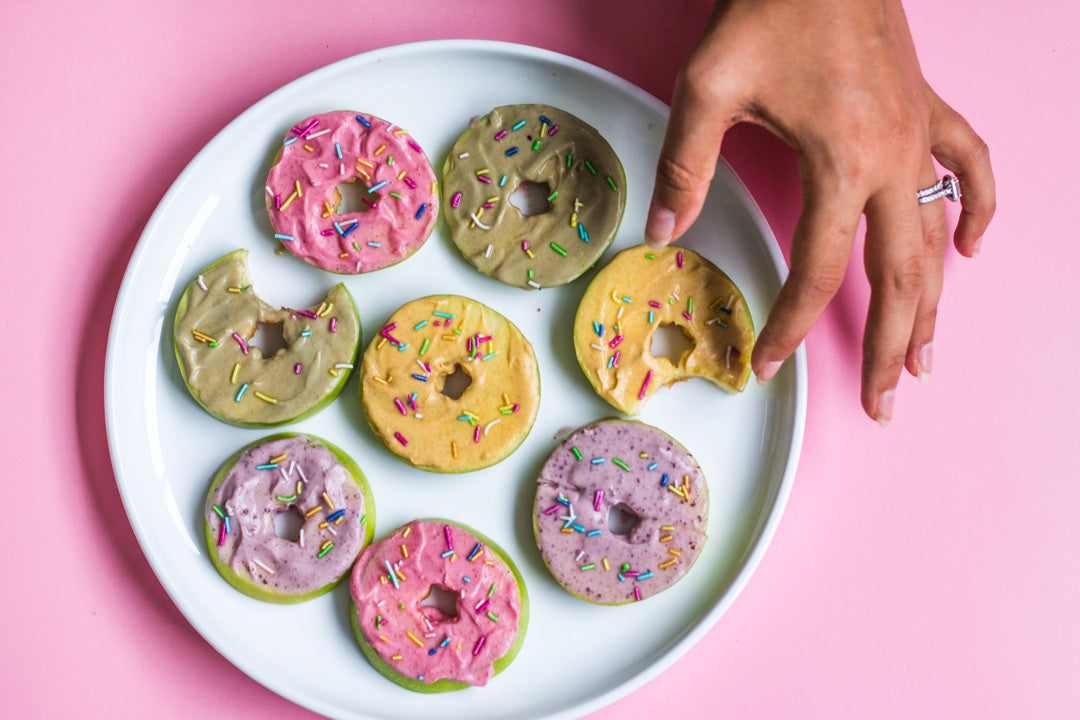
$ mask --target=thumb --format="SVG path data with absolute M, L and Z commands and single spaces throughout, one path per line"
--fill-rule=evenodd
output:
M 655 248 L 663 247 L 680 237 L 693 223 L 700 212 L 714 174 L 724 133 L 733 123 L 732 114 L 723 101 L 722 82 L 716 82 L 716 67 L 697 69 L 702 64 L 688 61 L 681 71 L 675 86 L 670 116 L 658 163 L 654 188 L 645 228 L 645 241 Z

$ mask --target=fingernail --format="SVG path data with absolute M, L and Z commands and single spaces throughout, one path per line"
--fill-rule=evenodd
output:
M 675 213 L 665 208 L 653 204 L 650 208 L 645 228 L 645 239 L 647 244 L 655 249 L 661 249 L 671 242 L 675 224 Z
M 974 259 L 978 257 L 981 251 L 983 239 L 981 236 L 975 241 L 973 249 L 972 258 Z
M 930 378 L 933 366 L 933 352 L 932 343 L 926 343 L 920 350 L 917 357 L 918 371 L 918 378 L 920 382 L 927 382 Z
M 881 394 L 878 401 L 876 412 L 876 420 L 881 427 L 888 427 L 891 422 L 893 414 L 895 397 L 895 390 L 889 390 Z
M 760 384 L 764 384 L 770 381 L 775 376 L 782 364 L 782 361 L 773 361 L 766 363 L 756 375 L 757 382 Z

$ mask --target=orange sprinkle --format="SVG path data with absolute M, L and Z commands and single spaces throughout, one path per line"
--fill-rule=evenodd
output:
M 666 535 L 659 538 L 659 542 L 668 542 L 672 540 L 674 536 L 670 535 Z
M 270 459 L 269 462 L 271 464 L 275 464 L 279 463 L 284 460 L 288 457 L 287 453 L 282 453 Z
M 382 143 L 373 153 L 374 156 L 379 156 L 386 149 L 386 145 Z
M 372 163 L 362 158 L 356 157 L 356 162 L 361 164 L 369 168 L 373 168 L 374 167 Z
M 678 561 L 674 558 L 658 564 L 657 567 L 660 569 L 664 569 L 673 566 Z
M 333 502 L 325 491 L 321 494 L 324 500 L 332 512 L 336 507 Z

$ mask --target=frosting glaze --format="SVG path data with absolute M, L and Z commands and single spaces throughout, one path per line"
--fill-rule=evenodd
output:
M 359 628 L 364 643 L 391 669 L 405 678 L 427 684 L 445 680 L 474 685 L 485 685 L 496 672 L 496 663 L 505 658 L 507 663 L 523 639 L 526 613 L 524 586 L 513 569 L 493 545 L 463 527 L 440 520 L 415 520 L 368 548 L 360 556 L 352 572 L 350 588 L 355 610 L 355 627 Z M 455 598 L 453 609 L 428 600 L 433 586 Z
M 754 325 L 742 293 L 719 268 L 695 252 L 672 245 L 657 251 L 641 245 L 622 250 L 595 276 L 579 305 L 574 324 L 574 343 L 578 362 L 597 393 L 618 410 L 630 415 L 638 414 L 648 398 L 660 388 L 693 377 L 701 377 L 729 392 L 743 391 L 750 375 L 750 361 L 754 340 Z M 691 343 L 674 364 L 665 356 L 653 356 L 650 351 L 654 331 L 667 325 L 677 326 Z
M 500 106 L 474 122 L 456 142 L 447 159 L 443 169 L 444 213 L 452 238 L 464 257 L 483 273 L 512 286 L 529 289 L 557 286 L 572 281 L 595 263 L 613 240 L 625 207 L 626 183 L 622 167 L 612 148 L 594 128 L 565 111 L 545 105 Z M 508 199 L 526 182 L 547 187 L 548 211 L 527 216 Z
M 306 310 L 274 309 L 255 295 L 248 273 L 246 250 L 230 253 L 202 271 L 187 288 L 178 305 L 174 325 L 174 348 L 184 379 L 194 398 L 215 417 L 234 424 L 259 427 L 286 424 L 311 414 L 330 402 L 343 388 L 358 353 L 361 325 L 352 297 L 342 284 L 333 287 L 323 302 Z M 285 345 L 268 358 L 258 346 L 250 344 L 260 324 L 280 324 Z
M 377 270 L 405 259 L 423 244 L 432 231 L 438 215 L 438 194 L 435 173 L 422 149 L 405 131 L 375 116 L 344 111 L 317 114 L 298 123 L 286 135 L 281 151 L 266 180 L 266 207 L 277 239 L 296 256 L 311 264 L 336 273 L 355 274 Z M 360 192 L 359 207 L 347 209 L 341 208 L 342 196 L 337 187 L 345 183 L 359 183 L 367 192 Z
M 374 505 L 366 493 L 366 482 L 357 467 L 341 451 L 318 438 L 299 434 L 281 434 L 260 440 L 240 451 L 219 470 L 211 485 L 204 512 L 207 545 L 216 567 L 233 586 L 258 599 L 280 602 L 300 602 L 326 592 L 344 576 L 374 531 Z M 296 541 L 276 535 L 275 516 L 293 511 L 304 518 Z
M 580 428 L 565 438 L 549 456 L 541 471 L 534 507 L 534 531 L 543 560 L 557 581 L 573 594 L 599 604 L 619 604 L 652 596 L 681 579 L 695 562 L 705 542 L 708 511 L 708 488 L 702 471 L 688 451 L 661 430 L 636 421 L 605 420 Z
M 361 364 L 361 399 L 367 420 L 384 445 L 399 457 L 417 468 L 442 472 L 463 472 L 489 466 L 509 455 L 526 437 L 538 412 L 540 396 L 539 373 L 533 349 L 522 333 L 502 315 L 475 300 L 453 295 L 435 295 L 413 300 L 395 311 L 365 351 Z M 446 380 L 460 372 L 469 378 L 468 386 L 455 398 Z

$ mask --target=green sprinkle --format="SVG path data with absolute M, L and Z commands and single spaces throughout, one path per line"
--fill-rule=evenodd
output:
M 581 452 L 576 446 L 572 446 L 571 450 L 577 459 L 578 460 L 580 461 L 583 457 Z
M 367 514 L 363 514 L 360 519 L 360 523 L 361 525 L 366 524 L 367 516 L 368 518 Z
M 332 542 L 331 542 L 319 552 L 317 556 L 321 558 L 327 554 L 334 546 Z
M 535 151 L 538 150 L 540 145 L 540 141 L 536 140 L 533 144 L 531 149 Z
M 387 160 L 387 162 L 386 160 L 388 166 L 392 166 L 394 164 L 394 160 L 393 156 L 388 155 Z
M 429 338 L 425 338 L 419 351 L 419 356 L 423 356 L 428 348 L 429 342 Z
M 656 258 L 655 254 L 651 253 L 648 253 L 645 255 L 646 259 L 652 260 Z
M 225 518 L 225 514 L 222 510 L 218 505 L 215 504 L 211 506 L 215 513 L 219 515 L 220 517 Z
M 489 589 L 488 594 L 487 592 L 487 597 L 490 598 L 494 595 L 497 586 L 494 582 Z
M 616 184 L 613 179 L 609 176 L 608 177 L 607 175 L 606 180 L 613 191 L 618 191 L 618 188 Z
M 353 242 L 352 245 L 355 250 L 360 251 L 361 249 L 358 243 L 357 242 Z
M 620 572 L 625 572 L 629 571 L 630 567 L 628 563 L 624 563 L 620 568 Z
M 558 245 L 556 243 L 552 242 L 549 247 L 562 256 L 565 257 L 567 256 L 567 252 L 562 248 Z
M 290 496 L 276 496 L 276 499 L 281 502 L 290 502 L 296 500 L 298 496 L 294 494 Z
M 495 622 L 500 622 L 500 621 L 499 617 L 494 614 L 493 612 L 489 611 L 486 614 L 489 618 Z
M 549 202 L 554 199 L 559 195 L 558 191 L 557 190 L 553 192 L 547 197 L 547 201 L 549 201 Z
M 393 191 L 388 194 L 392 197 L 394 197 L 398 199 L 402 199 L 402 196 L 396 192 Z
M 208 343 L 208 346 L 211 347 L 216 347 L 219 345 L 218 341 L 215 340 Z
M 623 469 L 625 471 L 630 471 L 630 467 L 626 463 L 620 459 L 616 458 L 612 458 L 612 463 Z
M 528 279 L 533 279 L 534 275 L 534 270 L 530 268 L 527 272 L 528 276 Z
M 590 563 L 579 567 L 581 571 L 585 571 L 595 569 L 596 565 L 595 563 Z
M 573 159 L 573 155 L 574 154 L 570 153 L 567 155 L 566 168 L 570 170 L 572 163 Z
M 688 307 L 687 312 L 691 314 L 693 313 L 693 297 L 688 297 Z
M 586 168 L 590 171 L 591 174 L 595 175 L 598 173 L 597 172 L 589 160 L 586 160 L 585 163 Z

